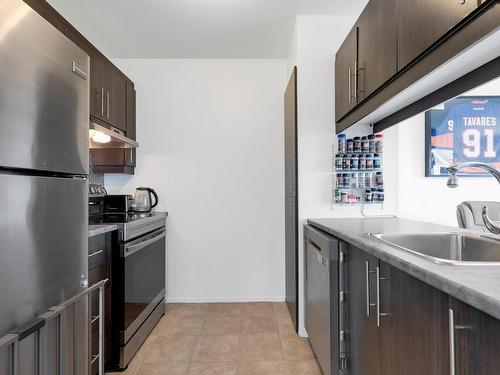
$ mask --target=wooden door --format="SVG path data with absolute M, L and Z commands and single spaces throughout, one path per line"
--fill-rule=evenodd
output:
M 438 375 L 449 374 L 448 327 L 448 296 L 444 293 L 381 261 L 381 278 L 380 285 L 382 317 L 380 321 L 381 343 L 381 373 L 385 375 Z
M 284 97 L 284 132 L 285 144 L 284 146 L 285 154 L 285 240 L 286 292 L 286 302 L 289 310 L 296 330 L 298 329 L 298 211 L 297 178 L 297 73 L 297 68 L 294 66 Z
M 456 375 L 491 375 L 500 373 L 500 321 L 491 316 L 455 299 L 451 299 L 450 304 L 450 309 L 453 313 L 454 320 L 455 348 L 455 355 Z
M 347 373 L 351 375 L 380 375 L 380 336 L 376 318 L 376 269 L 379 263 L 378 259 L 351 245 L 348 245 L 346 260 L 346 275 L 347 321 L 348 333 L 347 338 L 348 358 L 347 362 L 348 366 Z
M 399 0 L 398 7 L 398 68 L 400 70 L 407 65 L 437 41 L 478 6 L 478 0 Z
M 355 94 L 354 80 L 357 57 L 357 27 L 354 27 L 348 35 L 344 42 L 336 54 L 335 69 L 335 116 L 337 121 L 343 117 L 357 105 L 357 94 Z
M 111 71 L 110 87 L 108 91 L 108 95 L 107 100 L 109 100 L 108 109 L 108 120 L 111 125 L 125 132 L 127 131 L 127 82 L 125 78 L 118 70 L 113 68 Z
M 397 73 L 397 0 L 370 0 L 364 10 L 357 22 L 358 28 L 358 40 L 357 51 L 358 51 L 357 76 L 353 79 L 357 79 L 355 86 L 358 91 L 358 103 L 362 101 Z

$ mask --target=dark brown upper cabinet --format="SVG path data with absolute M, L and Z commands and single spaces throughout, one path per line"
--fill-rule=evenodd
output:
M 130 128 L 132 125 L 127 123 L 127 111 L 130 111 L 127 106 L 127 84 L 134 85 L 125 75 L 74 27 L 48 3 L 44 0 L 23 0 L 30 6 L 67 37 L 85 51 L 90 57 L 90 117 L 104 125 L 112 126 L 126 133 L 131 133 L 135 138 L 135 129 Z
M 350 32 L 340 48 L 336 54 L 335 73 L 335 77 L 336 93 L 335 97 L 336 119 L 340 119 L 357 105 L 357 98 L 355 94 L 354 80 L 357 61 L 357 27 L 355 26 Z
M 352 110 L 367 97 L 393 76 L 397 73 L 397 25 L 396 20 L 397 0 L 371 0 L 365 8 L 355 25 L 336 54 L 335 72 L 336 92 L 336 119 L 339 120 Z
M 355 86 L 358 103 L 362 101 L 397 73 L 397 0 L 371 0 L 367 5 L 361 15 L 357 23 L 358 27 L 358 54 Z
M 460 22 L 478 6 L 478 0 L 399 0 L 398 9 L 398 68 L 402 69 L 406 66 Z
M 500 16 L 500 2 L 493 0 L 370 0 L 361 15 L 336 54 L 335 71 L 335 80 L 336 132 L 339 133 L 366 117 L 397 95 L 498 28 L 498 20 Z M 412 104 L 410 97 L 404 105 Z

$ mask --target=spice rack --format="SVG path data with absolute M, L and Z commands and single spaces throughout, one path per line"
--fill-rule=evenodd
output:
M 334 173 L 333 172 L 334 186 L 332 200 L 334 204 L 340 205 L 373 204 L 383 204 L 385 199 L 383 171 L 382 167 L 383 165 L 383 134 L 372 134 L 360 137 L 355 137 L 351 139 L 347 139 L 343 133 L 338 136 L 338 143 L 336 149 L 334 146 L 333 159 L 332 161 Z

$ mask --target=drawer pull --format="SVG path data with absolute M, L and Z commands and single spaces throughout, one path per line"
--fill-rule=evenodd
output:
M 91 320 L 91 324 L 94 324 L 100 317 L 100 315 L 96 315 L 98 316 L 93 316 Z

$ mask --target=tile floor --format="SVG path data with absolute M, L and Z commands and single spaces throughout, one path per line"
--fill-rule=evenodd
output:
M 120 374 L 133 375 L 308 375 L 322 375 L 307 340 L 299 337 L 295 332 L 285 303 L 225 303 L 223 304 L 168 304 L 166 313 L 131 363 L 127 371 Z

